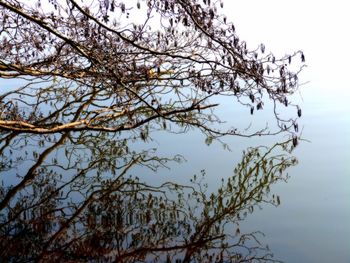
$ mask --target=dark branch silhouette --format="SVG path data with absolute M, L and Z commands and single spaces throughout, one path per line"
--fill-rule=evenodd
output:
M 298 89 L 298 73 L 303 66 L 299 66 L 295 72 L 288 69 L 292 59 L 299 54 L 304 62 L 304 54 L 300 51 L 277 59 L 270 53 L 266 55 L 264 44 L 255 50 L 247 50 L 245 42 L 239 39 L 232 24 L 217 10 L 217 3 L 175 0 L 162 1 L 152 0 L 138 2 L 106 1 L 46 1 L 26 2 L 0 0 L 1 25 L 0 42 L 3 47 L 0 52 L 0 77 L 6 79 L 23 79 L 23 85 L 5 92 L 1 95 L 0 106 L 2 110 L 0 117 L 0 129 L 5 132 L 30 133 L 44 134 L 87 130 L 113 132 L 136 130 L 143 132 L 152 129 L 170 129 L 168 124 L 172 122 L 182 127 L 196 127 L 214 138 L 229 134 L 243 136 L 274 134 L 297 127 L 297 118 L 284 119 L 279 115 L 276 104 L 289 105 L 288 97 Z M 247 132 L 235 128 L 223 130 L 216 126 L 220 121 L 214 114 L 219 104 L 217 100 L 220 96 L 232 96 L 237 102 L 248 108 L 246 113 L 264 109 L 264 103 L 275 103 L 275 116 L 277 124 L 273 131 L 268 127 L 263 127 L 259 130 Z M 301 116 L 301 109 L 294 105 L 297 115 Z

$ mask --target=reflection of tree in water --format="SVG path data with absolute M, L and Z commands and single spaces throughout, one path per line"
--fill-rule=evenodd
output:
M 281 148 L 287 153 L 292 146 L 292 141 L 277 144 L 270 148 L 260 147 L 247 150 L 242 159 L 235 169 L 233 176 L 224 181 L 216 192 L 208 193 L 203 170 L 201 176 L 195 176 L 189 185 L 181 185 L 171 182 L 156 186 L 141 182 L 137 177 L 130 175 L 132 166 L 142 165 L 155 169 L 169 160 L 155 157 L 152 152 L 137 153 L 128 148 L 127 140 L 112 140 L 103 134 L 79 133 L 65 133 L 60 136 L 30 137 L 9 135 L 1 140 L 1 162 L 2 168 L 1 179 L 6 182 L 6 176 L 17 174 L 18 181 L 11 186 L 2 184 L 0 191 L 0 256 L 4 261 L 21 262 L 42 260 L 80 262 L 88 261 L 143 262 L 163 261 L 174 262 L 236 262 L 273 260 L 270 251 L 258 241 L 259 233 L 240 233 L 239 222 L 263 202 L 279 205 L 279 197 L 268 195 L 271 184 L 286 179 L 285 169 L 296 163 L 295 159 L 287 155 L 281 155 Z M 40 140 L 41 150 L 32 146 L 36 139 Z

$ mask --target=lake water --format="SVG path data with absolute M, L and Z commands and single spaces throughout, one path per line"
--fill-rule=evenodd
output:
M 333 95 L 323 97 L 316 94 L 318 90 L 310 85 L 313 92 L 306 92 L 304 96 L 304 114 L 303 118 L 304 128 L 303 137 L 311 142 L 303 142 L 294 152 L 300 163 L 291 169 L 290 173 L 291 177 L 288 184 L 277 187 L 282 197 L 282 205 L 276 209 L 267 209 L 251 218 L 250 226 L 256 226 L 265 233 L 275 254 L 286 262 L 350 262 L 350 169 L 349 165 L 350 159 L 349 149 L 350 145 L 350 108 L 347 103 L 348 96 L 342 97 L 340 90 Z
M 260 241 L 269 246 L 276 259 L 286 262 L 303 262 L 307 263 L 320 262 L 350 262 L 350 170 L 349 166 L 350 130 L 350 108 L 347 103 L 348 95 L 340 96 L 343 88 L 334 88 L 332 95 L 323 94 L 318 87 L 311 83 L 301 89 L 301 95 L 297 96 L 303 110 L 303 114 L 299 124 L 302 129 L 302 141 L 291 154 L 298 159 L 298 164 L 286 170 L 290 177 L 286 183 L 280 182 L 271 187 L 271 192 L 280 196 L 281 204 L 277 207 L 261 204 L 261 210 L 257 209 L 240 224 L 240 232 L 245 233 L 260 231 L 266 235 Z M 135 146 L 140 149 L 156 147 L 159 156 L 172 156 L 180 153 L 187 161 L 179 164 L 169 163 L 170 169 L 160 169 L 155 173 L 144 167 L 137 167 L 130 172 L 155 186 L 166 181 L 188 184 L 192 176 L 206 170 L 205 181 L 208 185 L 208 192 L 216 192 L 221 183 L 221 179 L 233 176 L 233 170 L 241 159 L 242 151 L 250 147 L 262 145 L 271 146 L 276 142 L 286 139 L 285 135 L 249 138 L 227 137 L 222 140 L 230 146 L 230 151 L 223 148 L 222 144 L 214 141 L 209 147 L 205 143 L 205 137 L 197 131 L 190 131 L 184 134 L 170 134 L 163 132 L 153 133 L 153 141 Z M 262 125 L 267 121 L 272 122 L 271 112 L 267 109 L 252 116 L 241 107 L 236 108 L 223 99 L 218 113 L 227 124 L 245 128 L 251 122 Z M 6 185 L 18 183 L 18 178 L 14 174 L 24 174 L 30 166 L 30 159 L 13 170 L 1 173 L 2 182 Z M 40 166 L 49 167 L 54 163 L 53 158 L 58 159 L 58 164 L 65 164 L 63 150 L 75 146 L 71 145 L 58 150 Z M 65 180 L 79 171 L 70 169 L 62 173 Z M 71 196 L 75 202 L 82 200 L 85 196 L 77 193 Z M 23 150 L 8 156 L 15 162 L 17 156 L 23 155 Z M 33 146 L 27 146 L 25 150 L 37 149 L 37 141 L 33 140 Z M 13 145 L 13 151 L 19 150 L 19 142 Z M 59 174 L 63 171 L 57 166 L 54 170 Z M 21 193 L 31 196 L 31 189 Z M 53 178 L 46 181 L 41 187 L 50 182 Z M 54 184 L 59 185 L 59 180 Z
M 290 177 L 287 183 L 281 183 L 274 186 L 272 190 L 281 196 L 281 205 L 277 208 L 265 205 L 262 210 L 255 211 L 243 224 L 243 229 L 247 231 L 257 230 L 262 231 L 266 235 L 263 241 L 269 245 L 276 258 L 286 262 L 303 262 L 307 263 L 320 262 L 350 262 L 350 151 L 350 109 L 347 94 L 341 96 L 342 88 L 334 88 L 334 92 L 330 95 L 320 93 L 318 88 L 309 83 L 301 93 L 303 100 L 302 104 L 303 112 L 301 123 L 303 128 L 302 137 L 305 141 L 301 142 L 292 154 L 298 158 L 298 165 L 288 170 Z M 183 174 L 190 175 L 197 172 L 201 169 L 206 169 L 211 187 L 215 189 L 221 177 L 230 176 L 235 164 L 240 158 L 240 151 L 246 147 L 262 144 L 270 144 L 275 140 L 270 137 L 249 139 L 233 138 L 224 140 L 230 145 L 232 152 L 224 151 L 219 144 L 214 144 L 208 147 L 204 144 L 204 137 L 194 132 L 184 136 L 178 136 L 175 143 L 171 143 L 173 136 L 159 142 L 160 148 L 165 147 L 169 152 L 182 153 L 188 159 L 186 163 L 174 167 L 170 175 L 177 176 Z

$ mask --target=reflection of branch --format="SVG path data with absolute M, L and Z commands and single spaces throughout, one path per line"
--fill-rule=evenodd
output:
M 190 251 L 194 248 L 201 248 L 212 241 L 221 239 L 225 237 L 225 235 L 219 235 L 217 236 L 209 237 L 200 241 L 187 244 L 171 246 L 153 247 L 145 247 L 139 248 L 129 252 L 123 253 L 122 255 L 118 256 L 115 258 L 115 262 L 119 262 L 124 259 L 136 258 L 140 255 L 143 255 L 148 253 L 163 252 L 170 252 L 175 251 L 173 252 L 188 250 L 186 251 Z M 190 262 L 190 258 L 186 258 L 188 257 L 186 255 L 184 259 L 182 262 Z
M 3 151 L 10 145 L 12 139 L 16 137 L 18 135 L 15 133 L 11 133 L 6 136 L 2 138 L 0 138 L 0 143 L 5 142 L 0 149 L 0 156 L 2 156 L 3 155 Z
M 48 155 L 52 152 L 59 146 L 64 144 L 65 140 L 69 137 L 69 133 L 64 133 L 58 141 L 50 147 L 45 150 L 38 158 L 38 159 L 34 165 L 29 169 L 27 173 L 24 177 L 21 182 L 14 187 L 10 189 L 4 198 L 0 203 L 0 211 L 6 207 L 10 201 L 13 196 L 19 191 L 27 185 L 34 179 L 36 175 L 36 171 L 42 164 Z M 73 120 L 78 118 L 81 113 L 87 104 L 90 103 L 94 96 L 90 96 L 92 97 L 86 102 L 80 105 L 75 113 L 74 118 Z
M 88 206 L 95 200 L 98 194 L 101 194 L 101 198 L 111 193 L 111 192 L 118 191 L 127 182 L 121 183 L 120 180 L 127 172 L 130 169 L 140 160 L 136 159 L 135 159 L 125 166 L 123 170 L 120 174 L 114 181 L 114 183 L 110 184 L 109 189 L 105 190 L 104 189 L 95 191 L 92 193 L 84 201 L 75 211 L 73 215 L 67 220 L 63 223 L 61 225 L 58 231 L 54 233 L 46 243 L 42 250 L 41 254 L 39 255 L 38 260 L 39 261 L 43 258 L 44 258 L 50 245 L 67 231 L 67 230 L 77 218 L 80 214 L 81 215 L 86 208 Z
M 279 180 L 283 180 L 282 173 L 285 169 L 295 163 L 295 159 L 285 159 L 283 155 L 278 156 L 269 156 L 271 152 L 279 147 L 285 148 L 292 140 L 282 143 L 278 143 L 266 150 L 265 154 L 261 155 L 258 149 L 252 149 L 245 154 L 242 161 L 237 167 L 235 171 L 235 176 L 229 179 L 227 185 L 219 189 L 217 194 L 211 196 L 208 200 L 205 194 L 195 195 L 203 199 L 201 202 L 209 205 L 204 205 L 202 215 L 204 220 L 199 220 L 196 226 L 196 231 L 191 237 L 191 241 L 194 242 L 202 240 L 217 226 L 218 222 L 223 222 L 228 217 L 236 218 L 234 220 L 242 220 L 239 215 L 246 210 L 252 213 L 254 205 L 264 202 L 275 203 L 279 204 L 279 197 L 270 201 L 266 201 L 262 198 L 268 193 L 269 186 Z M 195 251 L 187 251 L 187 257 L 190 258 Z
M 27 173 L 24 177 L 21 182 L 9 190 L 5 197 L 1 200 L 0 205 L 0 211 L 6 207 L 9 203 L 11 199 L 12 198 L 22 189 L 27 185 L 34 179 L 36 175 L 36 171 L 42 164 L 47 156 L 59 146 L 64 144 L 65 140 L 68 136 L 68 133 L 64 133 L 61 137 L 57 142 L 50 147 L 45 150 L 39 157 L 35 164 L 29 169 Z
M 144 152 L 119 166 L 119 173 L 106 180 L 94 177 L 95 169 L 116 169 L 111 166 L 106 166 L 108 156 L 101 152 L 87 164 L 86 168 L 80 169 L 72 178 L 68 177 L 61 185 L 57 185 L 57 175 L 34 177 L 32 183 L 37 185 L 48 184 L 48 190 L 42 189 L 42 193 L 34 193 L 40 200 L 33 202 L 29 193 L 23 200 L 29 200 L 13 205 L 9 219 L 1 222 L 0 229 L 16 227 L 16 224 L 24 225 L 29 232 L 39 224 L 43 224 L 40 240 L 33 243 L 36 248 L 31 256 L 39 261 L 57 257 L 64 261 L 72 257 L 79 258 L 83 257 L 93 260 L 113 255 L 113 260 L 120 261 L 137 260 L 152 257 L 166 257 L 173 261 L 178 257 L 182 257 L 182 262 L 191 262 L 195 258 L 201 261 L 206 261 L 206 251 L 224 260 L 229 259 L 242 262 L 252 260 L 259 262 L 274 261 L 268 251 L 259 242 L 257 238 L 258 233 L 244 234 L 237 232 L 233 235 L 227 233 L 227 229 L 239 224 L 245 213 L 252 213 L 253 207 L 263 202 L 278 204 L 276 198 L 268 199 L 267 195 L 271 184 L 284 178 L 282 172 L 293 163 L 293 159 L 287 158 L 280 153 L 274 154 L 281 148 L 286 149 L 288 141 L 269 148 L 264 147 L 248 149 L 235 170 L 235 174 L 215 192 L 210 195 L 207 194 L 204 179 L 196 178 L 192 185 L 181 185 L 174 182 L 167 182 L 157 186 L 141 182 L 135 177 L 126 176 L 136 164 L 148 166 L 148 162 L 163 162 L 157 157 L 147 156 Z M 27 242 L 25 239 L 9 235 L 3 242 Z M 68 201 L 78 192 L 83 200 Z M 79 158 L 78 152 L 74 152 L 69 158 Z M 84 180 L 90 172 L 92 180 Z M 57 227 L 45 228 L 45 224 L 52 225 Z M 23 219 L 24 214 L 33 216 Z M 77 141 L 83 142 L 83 138 L 78 137 Z M 87 152 L 80 146 L 81 153 Z M 30 240 L 29 234 L 22 233 Z M 90 144 L 89 139 L 83 143 Z M 23 193 L 19 188 L 18 193 Z

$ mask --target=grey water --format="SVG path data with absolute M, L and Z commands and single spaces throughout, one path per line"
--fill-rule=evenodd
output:
M 317 94 L 317 89 L 310 85 L 312 90 L 304 94 L 304 115 L 303 119 L 304 125 L 303 137 L 309 141 L 301 144 L 294 152 L 300 163 L 295 167 L 291 167 L 289 184 L 277 186 L 282 198 L 282 205 L 276 209 L 267 209 L 253 216 L 248 224 L 253 225 L 264 231 L 276 256 L 287 262 L 350 262 L 350 169 L 349 165 L 350 159 L 349 149 L 350 145 L 350 108 L 346 101 L 348 97 L 337 95 L 323 97 Z
M 303 140 L 292 153 L 298 160 L 298 165 L 291 167 L 288 171 L 290 177 L 287 183 L 281 183 L 274 186 L 271 191 L 281 196 L 281 205 L 276 208 L 268 205 L 250 215 L 242 225 L 242 229 L 248 231 L 259 230 L 265 234 L 263 241 L 267 243 L 274 254 L 275 258 L 287 262 L 350 262 L 350 125 L 350 107 L 348 103 L 349 98 L 343 87 L 334 88 L 332 94 L 319 92 L 321 87 L 311 84 L 301 90 L 303 114 L 301 121 L 303 129 L 301 136 Z M 187 162 L 173 168 L 172 176 L 178 176 L 182 174 L 190 175 L 204 168 L 207 172 L 209 184 L 213 190 L 217 186 L 220 177 L 230 176 L 235 163 L 239 160 L 241 150 L 252 145 L 267 144 L 274 140 L 268 137 L 255 139 L 230 138 L 226 140 L 231 148 L 230 152 L 222 149 L 220 145 L 215 143 L 208 147 L 203 143 L 204 138 L 196 133 L 178 136 L 175 142 L 171 140 L 163 140 L 158 144 L 170 151 L 184 154 Z
M 298 164 L 288 169 L 289 178 L 287 182 L 281 182 L 272 186 L 271 192 L 280 196 L 281 204 L 277 207 L 261 204 L 261 210 L 256 210 L 245 219 L 240 225 L 241 232 L 261 231 L 265 236 L 259 240 L 268 245 L 274 254 L 274 258 L 286 262 L 303 262 L 307 263 L 320 262 L 350 262 L 350 153 L 350 108 L 348 103 L 349 93 L 345 86 L 334 86 L 331 93 L 324 87 L 313 81 L 301 87 L 300 94 L 295 95 L 303 111 L 299 124 L 302 130 L 300 143 L 291 154 L 298 159 Z M 179 164 L 169 163 L 169 169 L 161 169 L 156 172 L 141 167 L 135 169 L 132 173 L 155 185 L 163 181 L 173 181 L 187 184 L 194 174 L 199 174 L 202 169 L 206 171 L 206 181 L 209 186 L 209 191 L 215 192 L 221 182 L 221 178 L 227 178 L 233 175 L 233 170 L 242 157 L 242 151 L 249 147 L 264 145 L 270 145 L 281 140 L 285 139 L 286 135 L 276 136 L 259 136 L 251 138 L 231 137 L 226 137 L 222 139 L 229 146 L 230 150 L 224 149 L 222 144 L 214 141 L 209 147 L 205 143 L 205 136 L 196 130 L 191 130 L 183 134 L 171 134 L 164 132 L 155 132 L 152 136 L 153 140 L 141 146 L 148 148 L 155 147 L 159 156 L 171 156 L 180 154 L 187 160 Z M 268 107 L 263 111 L 257 113 L 253 116 L 243 108 L 222 99 L 218 111 L 218 115 L 227 122 L 223 126 L 247 127 L 252 122 L 257 127 L 264 126 L 265 122 L 273 123 L 274 117 Z M 2 177 L 7 185 L 14 183 L 15 177 L 5 173 Z M 286 108 L 281 111 L 290 111 Z M 26 168 L 22 166 L 19 170 Z

